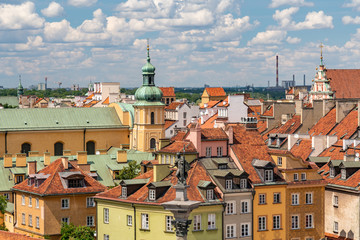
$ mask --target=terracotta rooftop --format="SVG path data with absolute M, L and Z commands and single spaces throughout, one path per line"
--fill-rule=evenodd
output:
M 273 107 L 274 109 L 273 105 L 269 105 L 262 115 L 263 116 L 268 116 L 273 117 L 274 116 Z
M 202 128 L 201 131 L 201 139 L 204 140 L 224 140 L 228 139 L 228 137 L 224 131 L 223 129 L 219 128 Z
M 173 97 L 177 96 L 175 94 L 174 87 L 159 87 L 163 94 L 163 97 Z
M 226 96 L 226 93 L 222 87 L 212 87 L 214 88 L 209 87 L 207 88 L 205 88 L 205 90 L 208 94 L 210 96 Z
M 165 120 L 164 130 L 165 129 L 167 129 L 177 121 L 173 120 Z
M 48 166 L 38 172 L 38 175 L 42 173 L 45 175 L 49 174 L 50 175 L 42 184 L 35 188 L 35 183 L 28 187 L 28 179 L 14 186 L 13 189 L 16 190 L 30 192 L 35 194 L 44 195 L 58 195 L 80 193 L 95 193 L 105 191 L 106 187 L 87 174 L 82 170 L 72 161 L 68 161 L 69 169 L 65 170 L 64 165 L 61 157 Z M 87 187 L 75 188 L 69 188 L 64 186 L 62 177 L 59 175 L 63 173 L 68 174 L 73 173 L 71 172 L 76 172 L 84 176 L 85 186 Z
M 329 233 L 325 233 L 325 236 L 327 240 L 354 240 L 349 238 L 339 236 L 335 234 Z
M 285 123 L 286 124 L 281 125 L 276 129 L 276 133 L 285 134 L 291 134 L 295 133 L 297 129 L 301 126 L 301 116 L 297 115 L 295 115 L 290 119 Z
M 360 93 L 358 90 L 360 87 L 360 69 L 327 69 L 327 70 L 326 74 L 328 79 L 332 79 L 330 81 L 331 90 L 335 92 L 335 98 L 339 99 L 340 98 L 360 98 Z
M 285 93 L 288 94 L 294 94 L 294 88 L 290 87 L 290 89 Z
M 308 139 L 299 139 L 297 143 L 294 144 L 290 151 L 294 156 L 299 157 L 305 162 L 310 155 L 313 150 L 312 147 L 312 140 Z
M 319 154 L 319 157 L 330 157 L 330 160 L 343 160 L 345 155 L 345 154 L 350 155 L 354 155 L 355 153 L 359 153 L 360 155 L 360 146 L 356 146 L 354 147 L 353 145 L 348 147 L 344 152 L 343 147 L 343 140 L 338 140 L 337 142 Z
M 200 105 L 200 109 L 208 108 L 212 108 L 221 102 L 222 101 L 208 101 L 210 102 L 203 104 L 202 102 Z
M 171 138 L 170 141 L 181 141 L 185 139 L 188 134 L 188 132 L 183 131 L 179 131 L 176 135 Z
M 17 233 L 16 233 L 5 231 L 0 230 L 0 239 L 7 240 L 38 240 L 41 238 L 36 238 L 27 236 Z
M 170 153 L 174 153 L 183 152 L 185 146 L 185 152 L 188 153 L 197 153 L 197 151 L 195 147 L 192 142 L 188 141 L 176 141 L 172 143 L 159 150 L 158 152 Z
M 214 128 L 215 123 L 217 118 L 218 118 L 218 113 L 215 114 L 204 122 L 201 126 L 201 128 Z
M 108 97 L 101 103 L 104 105 L 109 105 L 109 97 Z
M 248 106 L 248 117 L 256 117 L 259 121 L 261 114 L 261 106 Z
M 309 135 L 313 136 L 318 135 L 328 135 L 329 132 L 333 129 L 336 124 L 336 109 L 335 107 L 332 109 L 324 116 L 308 131 Z
M 264 133 L 262 132 L 266 131 L 267 127 L 267 121 L 265 120 L 258 120 L 257 126 L 259 133 Z
M 339 179 L 341 178 L 341 174 L 340 173 L 338 174 L 334 177 L 330 177 L 329 170 L 330 172 L 329 164 L 330 162 L 320 168 L 318 172 L 322 175 L 323 179 L 329 184 L 333 184 L 348 187 L 355 188 L 359 190 L 360 172 L 360 168 L 350 176 L 346 179 Z
M 169 106 L 167 106 L 166 105 L 165 110 L 176 110 L 176 108 L 181 106 L 184 105 L 184 102 L 177 102 L 175 101 L 171 103 L 170 102 Z
M 358 122 L 358 110 L 356 109 L 354 109 L 341 121 L 330 131 L 329 135 L 334 135 L 338 136 L 338 139 L 348 139 L 357 132 Z

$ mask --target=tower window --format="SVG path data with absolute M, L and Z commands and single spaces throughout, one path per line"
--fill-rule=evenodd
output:
M 151 112 L 151 124 L 155 124 L 155 117 L 154 112 Z
M 30 150 L 31 152 L 31 145 L 28 143 L 23 143 L 21 146 L 21 153 L 25 153 L 26 155 L 27 157 L 29 153 Z
M 156 140 L 153 138 L 151 138 L 150 141 L 150 147 L 151 149 L 155 149 L 156 147 Z

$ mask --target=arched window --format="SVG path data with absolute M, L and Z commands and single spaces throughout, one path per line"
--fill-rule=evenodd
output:
M 21 146 L 21 153 L 26 153 L 26 155 L 27 157 L 30 150 L 31 152 L 31 145 L 28 143 L 23 143 Z
M 59 156 L 63 155 L 63 143 L 59 142 L 56 142 L 54 145 L 54 154 L 55 156 Z
M 151 124 L 154 124 L 155 123 L 155 119 L 153 118 L 155 118 L 154 113 L 155 112 L 151 112 Z
M 88 155 L 94 155 L 95 153 L 95 142 L 93 141 L 88 141 L 86 144 L 86 150 Z
M 156 147 L 156 140 L 153 138 L 151 138 L 150 141 L 150 147 L 151 149 L 155 149 Z

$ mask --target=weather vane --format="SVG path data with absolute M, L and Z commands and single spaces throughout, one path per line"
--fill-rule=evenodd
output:
M 319 47 L 320 47 L 321 51 L 321 59 L 323 59 L 322 52 L 322 48 L 323 50 L 324 45 L 321 43 Z

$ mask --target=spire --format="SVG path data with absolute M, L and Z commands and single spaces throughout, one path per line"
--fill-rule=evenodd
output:
M 322 50 L 324 46 L 322 43 L 321 43 L 319 47 L 320 47 L 321 51 L 321 55 L 320 60 L 321 58 L 321 64 L 319 65 L 323 66 L 324 65 L 323 62 Z
M 23 95 L 23 87 L 21 83 L 21 75 L 19 75 L 19 83 L 18 87 L 17 92 L 18 97 L 22 95 Z
M 149 39 L 147 39 L 147 62 L 151 63 L 150 62 L 150 58 L 149 51 Z

